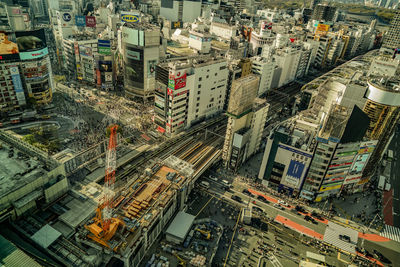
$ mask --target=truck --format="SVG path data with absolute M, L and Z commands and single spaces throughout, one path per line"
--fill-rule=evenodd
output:
M 386 180 L 385 176 L 381 175 L 378 182 L 378 189 L 383 190 L 384 190 L 384 188 Z
M 389 161 L 393 160 L 394 154 L 393 155 L 393 150 L 390 150 L 390 148 L 387 152 L 387 160 Z

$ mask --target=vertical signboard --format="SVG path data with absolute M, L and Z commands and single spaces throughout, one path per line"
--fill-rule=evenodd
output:
M 96 27 L 96 17 L 92 16 L 86 16 L 86 27 Z
M 100 87 L 101 83 L 101 74 L 99 69 L 98 68 L 96 72 L 97 76 L 97 85 L 99 85 Z
M 81 27 L 85 27 L 86 25 L 86 21 L 85 16 L 75 16 L 75 22 L 76 26 Z
M 148 68 L 147 73 L 148 78 L 156 76 L 155 75 L 155 70 L 157 62 L 157 60 L 149 60 L 147 64 Z
M 182 74 L 178 72 L 177 76 L 179 77 L 175 77 L 175 87 L 174 89 L 176 90 L 182 88 L 186 86 L 186 74 L 185 72 L 182 76 Z
M 18 68 L 17 66 L 11 66 L 10 68 L 10 72 L 12 79 L 12 83 L 13 81 L 14 88 L 19 105 L 24 105 L 26 104 L 25 97 L 21 80 Z

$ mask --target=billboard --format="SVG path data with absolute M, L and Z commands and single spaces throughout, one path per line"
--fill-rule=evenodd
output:
M 105 72 L 104 74 L 104 78 L 105 82 L 112 82 L 113 79 L 112 78 L 113 74 L 112 76 L 112 72 Z
M 112 72 L 112 62 L 110 61 L 99 61 L 99 70 L 102 72 Z
M 160 108 L 163 109 L 165 105 L 165 99 L 157 95 L 155 97 L 155 105 Z
M 110 55 L 111 53 L 111 44 L 110 40 L 100 40 L 99 38 L 98 43 L 98 52 L 99 54 Z
M 122 27 L 122 41 L 128 44 L 144 46 L 144 34 L 143 30 L 139 30 L 131 28 L 126 27 Z
M 321 31 L 325 32 L 329 31 L 329 28 L 330 26 L 326 24 L 318 24 L 317 29 L 317 31 Z
M 12 79 L 12 83 L 13 81 L 14 88 L 19 105 L 24 105 L 26 104 L 24 92 L 20 76 L 19 71 L 17 66 L 10 66 L 10 72 Z
M 144 77 L 144 71 L 143 54 L 143 50 L 138 49 L 134 48 L 127 48 L 127 55 L 125 67 L 125 72 L 126 76 L 125 76 L 130 84 L 134 86 L 143 87 Z
M 80 44 L 79 49 L 80 55 L 83 56 L 92 57 L 92 47 L 89 47 L 81 45 Z
M 19 51 L 16 38 L 14 33 L 12 33 L 0 32 L 0 59 L 6 60 L 7 59 L 19 59 L 19 54 L 18 56 Z
M 309 165 L 311 164 L 312 154 L 306 151 L 293 147 L 282 144 L 279 144 L 277 153 L 275 158 L 275 162 L 279 163 L 285 166 L 280 184 L 290 188 L 296 189 L 300 189 Z
M 44 29 L 39 29 L 41 30 L 27 31 L 17 32 L 15 33 L 19 51 L 20 53 L 24 52 L 41 50 L 47 47 Z
M 156 69 L 157 60 L 149 60 L 147 64 L 148 70 L 147 69 L 147 74 L 148 78 L 156 76 L 155 75 L 155 67 Z
M 176 22 L 171 22 L 171 29 L 174 29 L 183 28 L 183 22 L 181 21 L 174 21 Z
M 46 55 L 48 55 L 48 48 L 46 47 L 40 50 L 28 52 L 21 52 L 19 55 L 20 59 L 23 60 L 29 60 L 38 58 L 42 57 Z
M 125 11 L 121 12 L 121 21 L 124 22 L 134 23 L 139 22 L 140 15 L 139 12 L 123 12 Z
M 76 26 L 81 27 L 85 27 L 86 25 L 86 20 L 85 16 L 75 16 L 75 22 Z
M 96 17 L 92 16 L 86 16 L 86 20 L 85 18 L 86 23 L 86 27 L 96 27 Z
M 186 74 L 185 72 L 182 76 L 182 74 L 178 72 L 177 75 L 177 76 L 179 76 L 174 78 L 175 82 L 175 84 L 174 89 L 176 90 L 182 88 L 186 86 Z
M 72 20 L 72 16 L 71 13 L 67 12 L 65 12 L 62 14 L 62 18 L 64 22 L 70 22 Z

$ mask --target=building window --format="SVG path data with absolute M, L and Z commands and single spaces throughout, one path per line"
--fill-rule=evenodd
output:
M 210 102 L 213 102 L 214 100 L 214 98 L 212 98 L 211 97 Z
M 198 91 L 197 94 L 199 95 L 201 92 L 202 91 Z
M 209 78 L 209 75 L 206 75 L 206 78 Z
M 200 97 L 197 97 L 197 101 L 200 101 Z
M 199 103 L 198 104 L 197 102 L 196 107 L 199 107 Z
M 202 77 L 199 77 L 199 81 L 202 81 Z
M 201 88 L 201 84 L 200 85 L 199 83 L 198 88 Z
M 196 109 L 196 113 L 200 112 L 199 111 L 199 109 Z

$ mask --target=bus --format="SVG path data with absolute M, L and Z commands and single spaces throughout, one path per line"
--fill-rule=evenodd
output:
M 378 189 L 383 190 L 384 190 L 385 185 L 386 181 L 386 180 L 385 176 L 381 175 L 378 182 Z
M 389 160 L 389 161 L 393 160 L 393 155 L 394 157 L 393 152 L 393 150 L 388 150 L 387 153 L 387 160 Z

